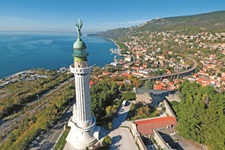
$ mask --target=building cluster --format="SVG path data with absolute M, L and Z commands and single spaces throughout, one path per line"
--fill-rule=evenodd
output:
M 49 74 L 50 70 L 47 69 L 43 71 L 39 71 L 42 70 L 44 69 L 34 69 L 32 70 L 30 70 L 22 71 L 18 73 L 8 76 L 4 78 L 0 79 L 0 88 L 1 88 L 15 82 L 31 80 L 35 80 L 41 78 L 49 78 L 50 72 Z M 61 68 L 56 72 L 61 73 L 68 72 L 68 68 Z
M 225 51 L 225 33 L 216 33 L 212 34 L 208 32 L 204 32 L 190 35 L 180 34 L 172 31 L 168 32 L 149 32 L 145 31 L 134 34 L 129 35 L 123 43 L 129 49 L 126 51 L 133 53 L 127 55 L 132 57 L 131 61 L 126 61 L 130 59 L 125 58 L 124 60 L 116 60 L 121 66 L 121 70 L 128 72 L 134 76 L 150 78 L 156 76 L 163 74 L 168 74 L 180 72 L 184 71 L 188 69 L 194 64 L 187 60 L 187 58 L 195 58 L 200 62 L 201 66 L 197 73 L 193 75 L 188 77 L 188 80 L 195 81 L 204 86 L 207 85 L 211 85 L 216 88 L 214 89 L 223 90 L 225 86 L 225 63 L 224 59 Z M 160 80 L 155 83 L 154 89 L 160 90 L 164 90 L 170 87 L 169 89 L 176 89 L 178 81 L 174 80 L 166 81 Z
M 164 79 L 161 81 L 162 80 L 157 80 L 155 84 L 154 85 L 153 89 L 156 90 L 176 90 L 179 86 L 181 81 L 184 81 L 179 79 L 175 79 L 172 81 L 167 80 L 169 79 Z
M 195 34 L 187 34 L 187 35 L 174 32 L 175 31 L 161 32 L 150 32 L 146 31 L 138 34 L 134 36 L 130 36 L 129 41 L 124 41 L 124 44 L 130 49 L 138 49 L 144 51 L 139 53 L 141 54 L 149 50 L 156 50 L 160 51 L 160 49 L 164 49 L 167 50 L 173 47 L 186 45 L 182 48 L 200 49 L 203 48 L 207 49 L 208 48 L 211 50 L 217 50 L 221 52 L 223 54 L 225 54 L 225 43 L 224 45 L 225 37 L 225 33 L 216 33 L 212 34 L 208 32 L 203 32 Z
M 202 66 L 202 68 L 195 74 L 193 74 L 191 78 L 188 79 L 191 81 L 195 81 L 200 84 L 204 86 L 210 85 L 215 87 L 215 89 L 220 90 L 224 90 L 225 84 L 225 74 L 224 61 L 217 58 L 215 54 L 210 54 L 209 57 L 202 57 L 202 55 L 203 55 L 201 51 L 197 51 L 195 54 L 198 58 Z
M 39 78 L 48 78 L 48 76 L 39 74 L 35 72 L 37 71 L 34 70 L 26 70 L 28 71 L 24 71 L 11 75 L 0 80 L 0 87 L 3 87 L 15 82 L 26 80 L 35 80 Z

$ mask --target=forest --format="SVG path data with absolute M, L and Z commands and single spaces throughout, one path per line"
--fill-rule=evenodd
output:
M 223 92 L 218 93 L 214 90 L 212 86 L 207 86 L 203 87 L 196 83 L 191 83 L 188 81 L 184 81 L 179 88 L 181 101 L 180 103 L 176 102 L 172 102 L 172 106 L 175 111 L 178 118 L 178 124 L 177 129 L 180 135 L 186 138 L 208 146 L 209 149 L 216 150 L 225 150 L 225 127 L 224 129 L 225 121 L 225 93 Z

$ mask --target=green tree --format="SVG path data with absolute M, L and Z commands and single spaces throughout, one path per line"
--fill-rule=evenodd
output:
M 91 88 L 91 106 L 92 112 L 97 119 L 98 124 L 100 121 L 109 115 L 111 115 L 110 112 L 110 110 L 115 111 L 114 108 L 110 107 L 106 110 L 106 108 L 109 106 L 115 105 L 114 104 L 116 99 L 119 95 L 120 94 L 119 90 L 119 86 L 115 83 L 117 82 L 109 81 L 101 81 L 99 82 Z M 108 115 L 107 116 L 107 112 L 105 111 L 108 111 Z
M 109 147 L 112 143 L 112 141 L 111 137 L 107 135 L 108 136 L 105 136 L 102 142 L 103 147 L 109 148 Z
M 111 117 L 116 113 L 117 109 L 113 106 L 107 106 L 106 109 L 106 113 L 107 117 Z
M 188 81 L 184 81 L 179 88 L 180 92 L 181 102 L 179 103 L 172 103 L 173 108 L 178 116 L 178 124 L 177 130 L 178 128 L 180 134 L 186 138 L 193 140 L 199 143 L 203 143 L 208 145 L 210 149 L 225 149 L 225 130 L 222 124 L 225 124 L 225 103 L 224 101 L 225 97 L 224 93 L 218 93 L 210 86 L 202 87 L 196 83 L 191 83 Z
M 152 81 L 148 80 L 146 82 L 145 80 L 144 87 L 144 88 L 148 88 L 153 89 L 154 83 Z
M 121 99 L 126 100 L 135 100 L 136 98 L 136 94 L 133 92 L 124 92 Z
M 221 77 L 221 73 L 220 72 L 216 75 L 219 77 Z

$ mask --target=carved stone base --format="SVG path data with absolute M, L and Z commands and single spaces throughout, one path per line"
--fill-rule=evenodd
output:
M 95 120 L 93 116 L 93 118 L 94 120 L 92 125 L 86 128 L 82 128 L 78 127 L 76 123 L 72 122 L 72 119 L 69 120 L 68 125 L 69 127 L 70 125 L 71 129 L 66 139 L 66 140 L 69 144 L 68 143 L 69 147 L 66 147 L 70 150 L 85 149 L 85 148 L 90 146 L 94 144 L 99 140 L 99 136 L 100 128 L 95 125 L 96 121 Z

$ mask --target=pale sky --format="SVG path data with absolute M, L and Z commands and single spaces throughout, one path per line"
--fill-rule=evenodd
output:
M 83 21 L 84 25 L 82 30 L 88 32 L 102 31 L 122 27 L 128 27 L 141 24 L 147 21 L 158 17 L 162 18 L 167 17 L 189 15 L 204 13 L 222 10 L 225 10 L 225 0 L 78 0 L 80 1 L 74 0 L 0 0 L 0 31 L 45 31 L 68 32 L 73 32 L 75 29 L 75 22 L 77 22 L 77 18 L 79 18 Z

